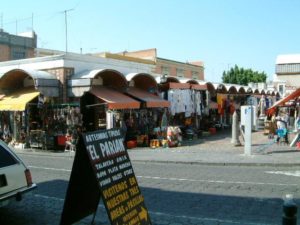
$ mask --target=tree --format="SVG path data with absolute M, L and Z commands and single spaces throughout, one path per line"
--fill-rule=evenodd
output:
M 244 85 L 248 85 L 249 82 L 259 83 L 260 82 L 266 82 L 267 76 L 265 72 L 263 72 L 253 71 L 252 69 L 248 69 L 240 68 L 236 65 L 227 71 L 225 71 L 223 72 L 222 81 L 223 83 L 227 83 Z

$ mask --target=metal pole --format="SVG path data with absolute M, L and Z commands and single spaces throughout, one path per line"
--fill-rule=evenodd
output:
M 68 50 L 68 34 L 67 19 L 67 12 L 74 10 L 75 9 L 67 9 L 69 10 L 64 10 L 65 18 L 65 35 L 66 49 L 65 51 L 67 54 Z
M 67 54 L 68 50 L 68 44 L 67 29 L 67 10 L 64 11 L 65 15 L 65 41 L 66 49 L 65 51 Z
M 283 210 L 282 225 L 297 225 L 297 206 L 293 199 L 293 196 L 289 194 L 287 194 L 283 204 Z
M 33 16 L 34 14 L 32 12 L 32 19 L 31 17 L 32 21 L 31 20 L 32 23 L 32 31 L 34 31 L 33 26 Z

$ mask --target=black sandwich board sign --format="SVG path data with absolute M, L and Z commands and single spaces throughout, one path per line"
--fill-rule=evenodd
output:
M 82 134 L 77 146 L 70 179 L 67 191 L 60 223 L 62 225 L 69 225 L 78 221 L 87 216 L 96 212 L 101 197 L 102 198 L 112 225 L 128 225 L 132 224 L 147 225 L 152 225 L 150 218 L 142 196 L 125 146 L 123 140 L 120 129 L 111 129 L 107 130 L 101 130 Z

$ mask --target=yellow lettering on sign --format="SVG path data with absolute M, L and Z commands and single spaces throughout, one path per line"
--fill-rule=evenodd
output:
M 125 181 L 118 183 L 107 189 L 103 191 L 103 195 L 105 199 L 107 199 L 123 191 L 128 188 L 127 182 Z
M 141 195 L 139 195 L 135 197 L 127 202 L 127 205 L 129 209 L 136 207 L 138 205 L 144 201 L 143 196 Z
M 120 206 L 115 209 L 111 211 L 110 212 L 111 220 L 114 220 L 119 217 L 123 215 L 124 213 L 125 215 L 125 211 L 124 206 L 120 205 L 122 206 Z
M 127 191 L 124 192 L 110 199 L 106 202 L 108 209 L 111 209 L 115 207 L 120 204 L 129 199 L 129 195 Z
M 136 177 L 131 177 L 130 179 L 129 177 L 129 182 L 132 187 L 134 185 L 137 184 L 137 182 L 135 178 Z
M 123 223 L 125 223 L 135 216 L 138 215 L 138 211 L 135 209 L 133 209 L 133 210 L 126 214 L 123 218 Z
M 131 196 L 133 196 L 139 193 L 139 191 L 138 186 L 135 186 L 129 189 L 129 191 Z
M 128 222 L 128 225 L 134 225 L 138 223 L 139 222 L 140 222 L 139 216 L 137 216 L 133 218 Z

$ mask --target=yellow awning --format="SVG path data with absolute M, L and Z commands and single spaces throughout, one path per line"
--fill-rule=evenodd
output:
M 33 90 L 25 90 L 21 91 L 18 91 L 6 96 L 0 100 L 0 111 L 24 111 L 26 108 L 26 104 L 32 100 L 40 94 L 40 92 Z

